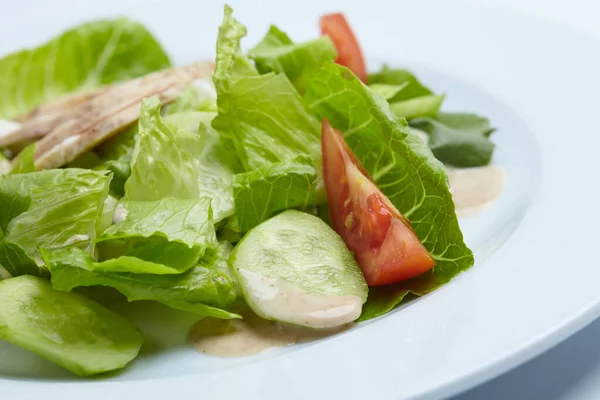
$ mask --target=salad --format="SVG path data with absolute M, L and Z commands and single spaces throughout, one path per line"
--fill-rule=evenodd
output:
M 231 354 L 236 345 L 231 338 L 251 324 L 255 338 L 238 337 L 247 348 L 259 336 L 296 329 L 313 338 L 388 313 L 405 299 L 430 293 L 475 263 L 459 227 L 449 176 L 464 168 L 483 170 L 490 162 L 495 145 L 488 138 L 494 130 L 486 118 L 472 114 L 440 112 L 444 95 L 434 93 L 407 70 L 384 66 L 379 72 L 369 73 L 358 42 L 343 14 L 327 14 L 320 19 L 321 36 L 299 44 L 273 25 L 260 42 L 246 52 L 240 46 L 247 29 L 232 16 L 232 9 L 226 5 L 216 44 L 216 60 L 175 67 L 157 40 L 140 24 L 127 19 L 93 21 L 74 28 L 36 48 L 20 51 L 0 59 L 0 144 L 3 154 L 0 182 L 0 338 L 42 356 L 82 377 L 123 368 L 139 354 L 144 334 L 119 312 L 119 299 L 155 301 L 174 309 L 198 314 L 199 323 L 189 335 L 205 350 L 216 340 Z M 281 344 L 296 341 L 299 335 L 288 335 Z

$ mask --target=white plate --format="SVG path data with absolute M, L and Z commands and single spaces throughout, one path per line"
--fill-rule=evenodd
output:
M 382 61 L 415 70 L 425 83 L 448 94 L 446 109 L 473 111 L 489 116 L 499 129 L 493 136 L 498 145 L 494 160 L 507 170 L 507 189 L 501 199 L 483 215 L 462 222 L 467 241 L 476 253 L 477 265 L 443 288 L 377 320 L 327 340 L 246 359 L 222 360 L 201 356 L 185 346 L 185 332 L 195 317 L 140 303 L 129 306 L 128 315 L 150 314 L 160 329 L 148 333 L 152 348 L 121 375 L 97 380 L 76 380 L 36 357 L 6 344 L 0 345 L 0 394 L 7 399 L 47 399 L 164 398 L 241 399 L 361 399 L 436 398 L 452 395 L 519 364 L 557 343 L 600 314 L 600 270 L 593 255 L 600 216 L 597 162 L 600 142 L 597 124 L 600 60 L 599 43 L 557 25 L 492 8 L 443 0 L 350 2 L 346 1 L 299 1 L 232 1 L 236 16 L 250 28 L 246 45 L 254 44 L 273 22 L 299 40 L 317 36 L 316 20 L 323 11 L 342 10 L 349 16 L 373 69 Z M 21 11 L 20 17 L 0 22 L 0 54 L 34 44 L 82 19 L 125 13 L 149 25 L 178 62 L 213 56 L 216 31 L 223 12 L 220 2 L 176 1 L 148 2 L 107 0 L 93 4 L 74 3 L 68 12 L 58 1 Z M 149 321 L 138 318 L 142 328 Z

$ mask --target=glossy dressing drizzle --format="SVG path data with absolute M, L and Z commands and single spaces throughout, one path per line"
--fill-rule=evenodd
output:
M 205 318 L 194 325 L 191 329 L 188 337 L 194 348 L 203 354 L 222 357 L 237 357 L 253 355 L 272 349 L 284 347 L 292 344 L 317 340 L 348 329 L 352 324 L 348 324 L 331 330 L 314 330 L 286 325 L 262 319 L 250 311 L 243 312 L 244 320 L 223 320 L 212 318 Z
M 455 206 L 458 217 L 472 216 L 482 211 L 493 203 L 502 193 L 504 186 L 504 172 L 502 168 L 496 165 L 488 165 L 488 166 L 469 168 L 454 168 L 446 165 L 446 170 L 448 175 L 450 188 Z M 426 145 L 429 141 L 427 133 L 417 129 L 411 128 L 411 131 L 415 133 Z
M 455 205 L 457 215 L 460 217 L 470 216 L 479 213 L 489 206 L 502 194 L 504 183 L 504 171 L 500 166 L 493 165 L 483 167 L 459 169 L 451 168 L 447 168 L 448 175 L 450 184 L 450 188 Z

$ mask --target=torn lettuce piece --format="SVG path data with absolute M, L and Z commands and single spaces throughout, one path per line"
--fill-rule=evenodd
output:
M 234 214 L 234 206 L 232 184 L 233 174 L 244 171 L 234 152 L 226 147 L 220 134 L 211 126 L 211 122 L 217 114 L 213 112 L 199 112 L 190 111 L 176 113 L 168 116 L 165 120 L 181 129 L 196 133 L 201 137 L 204 144 L 198 160 L 198 174 L 199 196 L 212 197 L 213 222 L 217 223 Z
M 436 262 L 436 266 L 430 271 L 418 277 L 387 288 L 373 288 L 363 309 L 362 320 L 373 318 L 387 312 L 399 303 L 407 292 L 421 295 L 434 290 L 474 264 L 473 252 L 465 245 L 458 223 L 443 164 L 436 159 L 420 138 L 397 122 L 387 103 L 382 97 L 365 86 L 346 68 L 335 64 L 324 65 L 314 76 L 307 87 L 306 100 L 320 116 L 327 118 L 334 127 L 344 133 L 346 141 L 380 188 L 402 214 L 410 220 L 417 235 Z
M 103 266 L 107 261 L 98 263 L 93 260 L 90 255 L 78 249 L 64 249 L 52 251 L 42 251 L 42 256 L 52 275 L 52 285 L 57 290 L 70 291 L 77 287 L 85 287 L 99 285 L 112 287 L 126 296 L 129 301 L 148 300 L 157 301 L 177 310 L 190 311 L 203 315 L 226 319 L 239 318 L 240 315 L 224 310 L 236 300 L 235 284 L 228 267 L 227 260 L 231 251 L 231 245 L 223 241 L 216 250 L 208 254 L 196 266 L 181 274 L 173 275 L 143 274 L 120 272 L 113 272 Z M 122 257 L 109 261 L 113 270 L 118 262 L 123 265 L 117 269 L 126 270 L 133 260 L 129 258 Z
M 0 227 L 5 234 L 0 244 L 0 263 L 14 276 L 25 274 L 33 274 L 33 264 L 39 264 L 39 248 L 58 248 L 70 246 L 76 246 L 90 250 L 96 234 L 96 228 L 102 214 L 104 203 L 108 195 L 110 177 L 105 173 L 73 168 L 67 169 L 52 170 L 4 176 L 0 178 L 0 207 L 3 211 L 0 215 Z
M 203 146 L 201 138 L 198 134 L 184 131 L 171 124 L 165 123 L 160 114 L 161 105 L 157 98 L 143 99 L 140 113 L 139 130 L 131 162 L 131 174 L 125 183 L 125 194 L 124 199 L 138 201 L 153 201 L 168 197 L 187 199 L 195 199 L 199 197 L 198 177 L 199 161 Z
M 169 59 L 162 47 L 141 24 L 121 17 L 121 19 L 99 20 L 80 25 L 64 33 L 45 44 L 35 48 L 14 53 L 0 59 L 0 74 L 3 78 L 0 82 L 0 118 L 12 119 L 47 101 L 54 99 L 71 92 L 90 90 L 114 82 L 144 75 L 150 72 L 165 68 L 170 65 Z
M 213 79 L 217 92 L 218 115 L 213 122 L 213 127 L 219 131 L 226 141 L 226 145 L 234 148 L 246 172 L 263 167 L 267 164 L 285 161 L 301 156 L 310 156 L 314 161 L 314 165 L 320 165 L 320 124 L 312 112 L 308 110 L 297 91 L 285 75 L 271 73 L 260 76 L 249 59 L 241 52 L 240 41 L 246 34 L 246 28 L 232 17 L 232 9 L 225 5 L 225 15 L 218 35 L 216 64 Z
M 157 266 L 147 270 L 143 270 L 143 264 L 136 270 L 117 271 L 119 272 L 152 273 L 159 274 L 180 273 L 192 268 L 205 253 L 216 246 L 216 237 L 210 204 L 212 199 L 205 197 L 198 199 L 185 199 L 167 198 L 150 202 L 121 200 L 114 213 L 113 224 L 97 238 L 96 242 L 101 260 L 108 260 L 124 256 L 137 258 L 141 260 L 162 265 L 162 268 Z
M 217 94 L 213 82 L 207 79 L 197 79 L 184 89 L 177 99 L 171 104 L 166 107 L 166 116 L 189 111 L 205 111 L 216 112 L 217 110 L 216 102 Z
M 429 136 L 429 146 L 436 158 L 445 163 L 457 167 L 475 167 L 487 165 L 491 160 L 495 146 L 489 139 L 490 134 L 495 130 L 490 126 L 489 119 L 472 114 L 458 113 L 440 113 L 433 117 L 426 117 L 416 118 L 409 121 L 410 126 L 426 132 Z
M 313 328 L 331 328 L 351 322 L 359 317 L 362 305 L 367 298 L 368 289 L 362 271 L 342 239 L 330 227 L 317 217 L 294 210 L 287 210 L 252 229 L 238 244 L 231 255 L 230 261 L 247 303 L 257 315 L 267 319 Z
M 32 143 L 27 146 L 16 156 L 9 174 L 20 174 L 32 172 L 36 172 L 36 168 L 34 164 L 34 159 L 35 153 L 36 143 Z
M 395 96 L 409 84 L 409 82 L 404 82 L 404 83 L 397 85 L 381 83 L 369 84 L 369 88 L 379 94 L 387 100 L 393 99 Z
M 369 75 L 368 81 L 370 85 L 382 84 L 400 86 L 402 90 L 398 90 L 393 96 L 386 98 L 390 103 L 407 100 L 418 97 L 426 96 L 434 94 L 430 89 L 425 86 L 410 72 L 404 69 L 394 69 L 390 68 L 386 65 L 384 65 L 381 71 Z
M 248 52 L 248 56 L 254 60 L 258 71 L 262 74 L 272 72 L 285 74 L 300 93 L 304 92 L 308 79 L 324 62 L 333 62 L 337 56 L 336 48 L 328 36 L 323 36 L 317 39 L 297 44 L 293 43 L 287 35 L 276 27 L 272 25 L 264 38 L 252 49 Z
M 438 113 L 444 99 L 444 95 L 429 95 L 425 96 L 417 97 L 411 99 L 389 103 L 392 111 L 397 117 L 401 117 L 406 119 L 420 117 L 434 116 Z
M 279 212 L 292 208 L 303 210 L 316 203 L 316 187 L 317 175 L 309 157 L 299 157 L 293 160 L 269 165 L 250 172 L 235 175 L 233 181 L 234 198 L 239 232 L 246 232 Z
M 97 228 L 96 227 L 97 236 L 103 233 L 107 228 L 113 224 L 113 216 L 118 204 L 118 199 L 113 196 L 109 194 L 105 200 L 103 206 L 102 213 L 98 221 Z
M 143 335 L 134 325 L 122 316 L 79 294 L 62 292 L 53 289 L 48 281 L 30 276 L 22 276 L 0 282 L 0 339 L 28 350 L 80 376 L 88 376 L 123 368 L 137 356 L 143 342 Z
M 124 196 L 125 192 L 124 186 L 131 173 L 131 162 L 138 132 L 138 126 L 134 125 L 105 142 L 94 149 L 94 153 L 99 157 L 100 163 L 92 169 L 99 170 L 107 170 L 113 172 L 113 178 L 110 185 L 111 193 L 120 198 Z

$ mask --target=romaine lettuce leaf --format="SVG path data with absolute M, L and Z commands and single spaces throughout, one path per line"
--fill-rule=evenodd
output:
M 246 172 L 263 167 L 267 164 L 290 160 L 302 155 L 310 156 L 314 159 L 320 159 L 320 125 L 311 111 L 307 109 L 302 99 L 285 75 L 271 73 L 260 76 L 249 59 L 240 52 L 240 39 L 246 35 L 246 28 L 232 17 L 230 8 L 226 6 L 224 19 L 219 31 L 217 46 L 217 61 L 213 78 L 218 95 L 217 101 L 219 112 L 212 125 L 224 135 L 234 144 Z
M 323 36 L 317 39 L 297 44 L 293 43 L 289 37 L 275 26 L 271 26 L 265 37 L 252 49 L 248 53 L 249 57 L 254 59 L 258 70 L 262 75 L 269 72 L 284 73 L 299 92 L 303 93 L 310 76 L 325 62 L 332 61 L 338 56 L 334 45 L 328 36 Z
M 0 263 L 14 276 L 25 274 L 36 274 L 33 264 L 41 264 L 36 261 L 39 257 L 39 248 L 47 248 L 51 249 L 72 246 L 88 248 L 95 239 L 96 229 L 108 192 L 110 177 L 104 173 L 79 169 L 60 169 L 22 174 L 10 175 L 0 178 L 0 207 L 3 211 L 0 215 L 0 227 L 5 234 L 0 244 Z
M 131 175 L 125 184 L 125 200 L 152 201 L 168 197 L 187 199 L 194 199 L 199 198 L 198 176 L 199 160 L 203 145 L 201 138 L 198 134 L 183 131 L 171 124 L 165 123 L 160 114 L 160 101 L 156 98 L 143 99 L 140 114 L 138 136 L 132 157 L 131 166 Z
M 177 99 L 171 104 L 166 107 L 166 115 L 171 115 L 177 113 L 191 111 L 217 111 L 216 101 L 217 95 L 213 82 L 206 79 L 197 79 L 184 89 Z
M 11 54 L 1 59 L 0 64 L 0 117 L 12 119 L 47 101 L 75 91 L 85 91 L 117 81 L 139 76 L 170 66 L 169 59 L 160 45 L 142 25 L 136 22 L 123 18 L 112 20 L 100 20 L 84 24 L 69 30 L 45 44 L 36 48 Z
M 323 66 L 313 77 L 307 88 L 306 99 L 316 112 L 328 119 L 333 126 L 343 132 L 349 145 L 382 190 L 399 210 L 410 220 L 417 235 L 435 260 L 437 264 L 431 271 L 411 280 L 383 289 L 373 288 L 365 305 L 361 319 L 369 319 L 385 313 L 399 303 L 408 291 L 419 295 L 424 294 L 447 282 L 459 273 L 471 267 L 474 261 L 473 254 L 465 244 L 458 223 L 444 168 L 418 136 L 396 122 L 386 101 L 361 83 L 347 68 L 334 64 Z
M 239 178 L 245 187 L 243 199 L 266 198 L 264 193 L 253 194 L 248 191 L 254 188 L 261 191 L 265 188 L 262 182 L 249 182 L 250 177 L 262 181 L 266 170 L 270 173 L 269 181 L 279 181 L 283 179 L 294 187 L 286 187 L 295 197 L 312 198 L 318 186 L 307 186 L 307 180 L 285 177 L 277 177 L 272 174 L 276 171 L 284 174 L 283 165 L 301 157 L 309 157 L 320 171 L 321 160 L 320 143 L 320 124 L 314 115 L 305 105 L 299 94 L 284 74 L 269 73 L 264 75 L 259 75 L 249 58 L 241 52 L 240 41 L 246 34 L 246 28 L 233 18 L 231 8 L 225 5 L 225 14 L 219 33 L 217 44 L 217 58 L 213 78 L 217 92 L 218 115 L 213 121 L 213 126 L 221 135 L 225 148 L 232 149 L 240 161 L 244 172 L 250 173 L 256 170 L 262 171 Z M 267 203 L 258 203 L 252 204 L 254 216 L 270 216 L 275 211 L 271 206 L 285 203 L 285 193 L 273 193 L 271 197 L 283 197 Z M 236 210 L 237 219 L 242 221 L 245 210 Z M 277 168 L 270 169 L 272 164 L 278 164 Z
M 379 83 L 369 84 L 370 89 L 374 91 L 379 94 L 387 100 L 393 99 L 398 93 L 406 87 L 410 83 L 407 81 L 403 83 L 398 85 Z
M 36 143 L 32 143 L 24 148 L 17 156 L 13 162 L 12 167 L 9 174 L 19 174 L 31 172 L 35 172 L 36 170 L 34 163 L 35 149 Z
M 48 281 L 29 276 L 24 276 L 0 282 L 0 338 L 37 354 L 81 376 L 88 376 L 122 368 L 137 356 L 143 341 L 143 337 L 140 331 L 124 317 L 77 293 L 66 293 L 54 290 Z
M 94 153 L 100 158 L 100 164 L 93 168 L 97 170 L 110 170 L 113 174 L 113 178 L 110 185 L 110 189 L 113 194 L 119 197 L 123 197 L 125 193 L 124 185 L 131 174 L 131 162 L 138 132 L 138 126 L 136 124 L 115 136 L 94 149 Z
M 419 82 L 419 80 L 410 72 L 404 69 L 394 69 L 390 68 L 385 64 L 381 70 L 381 71 L 369 75 L 368 79 L 369 85 L 378 84 L 395 85 L 400 87 L 400 90 L 394 95 L 386 99 L 391 103 L 434 94 L 431 90 Z
M 438 113 L 444 99 L 444 95 L 426 95 L 406 100 L 390 103 L 390 107 L 393 113 L 398 117 L 406 118 L 406 119 L 410 118 L 434 116 Z
M 217 114 L 213 112 L 199 112 L 189 111 L 176 113 L 166 117 L 166 121 L 184 130 L 198 133 L 204 143 L 203 148 L 198 160 L 198 173 L 199 195 L 212 197 L 213 220 L 216 224 L 235 213 L 232 186 L 232 180 L 235 173 L 243 171 L 234 151 L 226 147 L 220 134 L 211 126 L 211 122 Z
M 444 163 L 458 167 L 475 167 L 490 164 L 495 145 L 488 138 L 495 128 L 490 128 L 489 119 L 472 114 L 458 113 L 440 113 L 434 117 L 426 117 L 416 118 L 409 121 L 410 126 L 427 132 L 429 136 L 429 146 L 436 158 Z
M 82 287 L 100 285 L 112 287 L 126 296 L 129 301 L 146 300 L 155 300 L 177 310 L 196 312 L 204 316 L 210 316 L 227 319 L 232 318 L 239 318 L 239 316 L 224 309 L 233 303 L 237 295 L 234 281 L 227 265 L 227 260 L 231 251 L 231 245 L 225 242 L 220 244 L 217 251 L 209 253 L 198 265 L 181 274 L 173 275 L 143 274 L 117 272 L 97 271 L 101 269 L 109 270 L 101 265 L 109 262 L 113 264 L 111 268 L 116 269 L 115 264 L 120 263 L 124 264 L 119 269 L 128 270 L 131 259 L 123 257 L 108 261 L 97 263 L 86 253 L 78 249 L 64 249 L 52 251 L 42 250 L 42 257 L 52 273 L 52 284 L 55 289 L 69 291 L 77 287 Z
M 316 202 L 316 195 L 315 191 L 317 178 L 311 159 L 307 157 L 299 157 L 294 160 L 268 165 L 250 172 L 235 175 L 233 182 L 234 195 L 240 232 L 246 232 L 272 216 L 282 211 L 293 208 L 302 210 Z
M 117 271 L 123 272 L 167 274 L 184 272 L 194 266 L 207 250 L 216 246 L 216 238 L 210 205 L 211 199 L 207 197 L 197 199 L 186 199 L 166 198 L 155 201 L 132 201 L 122 200 L 115 211 L 113 219 L 114 223 L 96 239 L 101 260 L 106 260 L 125 256 L 163 265 L 144 270 L 143 263 L 135 264 L 136 270 Z

